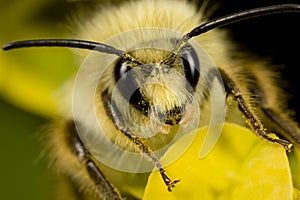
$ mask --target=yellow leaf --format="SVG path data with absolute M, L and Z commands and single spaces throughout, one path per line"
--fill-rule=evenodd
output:
M 189 149 L 180 158 L 170 165 L 165 168 L 168 175 L 173 179 L 181 179 L 172 192 L 168 192 L 164 184 L 158 171 L 155 171 L 150 175 L 144 196 L 144 200 L 157 199 L 176 200 L 187 199 L 191 200 L 196 199 L 212 200 L 219 199 L 292 199 L 293 191 L 292 180 L 288 160 L 284 148 L 279 145 L 270 143 L 262 140 L 254 135 L 249 129 L 232 124 L 225 124 L 220 139 L 208 156 L 202 159 L 198 157 L 200 148 L 207 128 L 198 129 L 197 135 Z M 176 150 L 186 139 L 182 138 L 169 149 L 162 159 L 166 159 L 171 152 Z M 191 135 L 187 135 L 184 137 L 191 137 Z
M 57 90 L 72 73 L 71 72 L 75 68 L 70 63 L 70 52 L 67 51 L 42 48 L 42 51 L 37 49 L 33 50 L 24 49 L 17 52 L 22 54 L 18 54 L 12 53 L 13 57 L 11 56 L 11 52 L 2 52 L 0 56 L 0 95 L 9 102 L 25 110 L 40 116 L 49 117 L 55 116 L 57 112 L 57 99 L 54 98 L 54 95 Z M 32 63 L 35 59 L 37 63 Z M 21 59 L 20 55 L 24 55 Z

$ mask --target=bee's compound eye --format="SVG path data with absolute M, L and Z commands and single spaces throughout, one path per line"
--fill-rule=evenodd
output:
M 123 97 L 135 107 L 139 110 L 146 114 L 148 111 L 148 106 L 149 108 L 148 102 L 144 100 L 140 92 L 140 88 L 138 87 L 136 82 L 135 79 L 132 67 L 130 66 L 131 62 L 121 58 L 116 64 L 114 74 L 115 72 L 115 78 L 117 85 L 117 87 Z
M 186 46 L 181 49 L 179 53 L 182 63 L 184 70 L 185 76 L 189 83 L 191 87 L 195 89 L 196 86 L 198 82 L 200 73 L 200 65 L 199 60 L 197 54 L 194 49 L 191 45 L 187 44 Z
M 120 58 L 116 64 L 115 71 L 114 70 L 115 75 L 115 79 L 117 83 L 120 79 L 126 79 L 126 73 L 132 68 L 128 65 L 127 61 L 121 58 L 121 60 Z
M 125 99 L 129 101 L 131 97 L 131 96 L 137 88 L 137 86 L 134 80 L 133 73 L 132 74 L 131 68 L 128 63 L 130 61 L 126 61 L 126 60 L 122 58 L 117 61 L 114 71 L 115 76 L 115 80 L 117 84 L 118 89 Z

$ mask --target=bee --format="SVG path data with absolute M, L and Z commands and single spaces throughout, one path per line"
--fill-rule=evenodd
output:
M 48 146 L 50 157 L 54 164 L 65 176 L 64 181 L 70 185 L 70 196 L 79 199 L 126 199 L 135 198 L 124 189 L 124 185 L 133 185 L 137 183 L 144 188 L 150 173 L 155 167 L 159 172 L 167 190 L 171 192 L 180 180 L 169 176 L 160 160 L 165 151 L 181 136 L 202 126 L 217 126 L 213 129 L 214 133 L 207 132 L 207 142 L 203 143 L 202 156 L 207 155 L 217 141 L 223 122 L 232 121 L 248 126 L 253 132 L 264 140 L 281 145 L 290 153 L 294 144 L 297 148 L 300 144 L 300 131 L 297 125 L 283 108 L 280 100 L 285 97 L 276 83 L 275 75 L 264 61 L 248 61 L 247 56 L 237 52 L 234 46 L 228 42 L 226 33 L 216 28 L 253 18 L 276 14 L 300 12 L 300 4 L 284 4 L 258 8 L 235 13 L 207 21 L 205 17 L 192 3 L 181 1 L 130 1 L 98 11 L 90 21 L 78 25 L 80 29 L 77 37 L 86 39 L 46 39 L 15 41 L 2 46 L 4 50 L 29 47 L 66 47 L 84 50 L 80 54 L 84 59 L 76 75 L 63 89 L 62 108 L 61 117 L 54 121 L 48 140 Z M 279 138 L 271 136 L 273 132 L 278 133 Z

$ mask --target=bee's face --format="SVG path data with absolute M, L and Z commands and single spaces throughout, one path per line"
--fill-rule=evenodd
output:
M 181 54 L 177 55 L 169 51 L 157 49 L 141 49 L 127 53 L 130 54 L 135 58 L 139 58 L 139 63 L 121 58 L 117 62 L 115 68 L 115 79 L 118 84 L 118 88 L 125 99 L 129 101 L 131 105 L 147 116 L 162 123 L 171 125 L 178 124 L 184 116 L 186 111 L 186 105 L 192 102 L 194 90 L 199 78 L 199 63 L 198 58 L 194 50 L 191 47 L 189 50 L 181 51 Z

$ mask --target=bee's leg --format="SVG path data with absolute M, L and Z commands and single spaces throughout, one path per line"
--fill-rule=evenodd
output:
M 88 151 L 84 146 L 78 135 L 77 131 L 76 130 L 75 123 L 72 119 L 68 123 L 66 128 L 69 134 L 68 137 L 69 137 L 67 141 L 73 152 L 77 157 L 78 161 L 82 164 L 84 164 L 88 174 L 91 179 L 94 183 L 97 191 L 101 198 L 107 200 L 121 200 L 123 199 L 120 194 L 119 192 L 105 176 L 90 157 L 90 155 Z
M 151 148 L 144 142 L 142 138 L 139 137 L 135 134 L 127 127 L 126 126 L 123 118 L 122 115 L 115 104 L 116 103 L 112 100 L 110 95 L 109 95 L 107 90 L 106 90 L 102 93 L 102 97 L 107 114 L 109 115 L 113 122 L 116 128 L 119 130 L 135 144 L 146 159 L 153 163 L 160 173 L 164 182 L 168 188 L 168 191 L 172 191 L 172 189 L 179 180 L 176 180 L 172 181 L 165 173 L 165 171 L 156 155 L 153 153 Z
M 282 111 L 275 108 L 271 107 L 265 102 L 263 102 L 267 99 L 265 98 L 263 92 L 260 91 L 258 95 L 260 95 L 260 99 L 259 97 L 258 100 L 261 104 L 262 110 L 265 115 L 269 120 L 269 121 L 272 125 L 272 128 L 274 128 L 278 134 L 287 139 L 294 142 L 296 144 L 300 146 L 300 130 L 297 124 L 297 123 L 290 119 L 290 118 L 287 114 Z
M 284 147 L 287 152 L 290 152 L 292 148 L 292 144 L 289 142 L 285 140 L 272 137 L 266 132 L 266 128 L 264 126 L 253 111 L 252 111 L 250 107 L 245 100 L 240 90 L 237 86 L 235 82 L 228 76 L 229 75 L 222 70 L 220 68 L 219 70 L 223 79 L 224 84 L 226 92 L 229 94 L 233 95 L 238 104 L 238 106 L 244 117 L 245 121 L 255 133 L 264 139 L 271 142 L 280 144 Z

